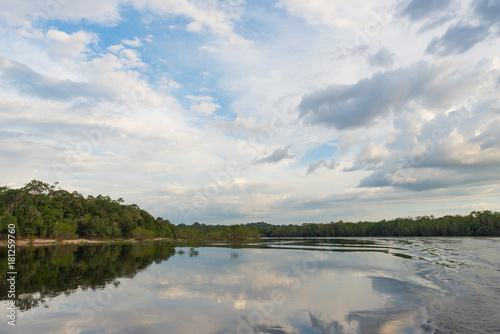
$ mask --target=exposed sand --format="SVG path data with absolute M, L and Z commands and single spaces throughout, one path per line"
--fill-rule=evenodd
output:
M 32 241 L 32 244 L 30 244 L 30 240 L 26 239 L 16 239 L 16 246 L 45 246 L 50 245 L 73 244 L 90 244 L 109 243 L 128 242 L 132 243 L 133 242 L 142 242 L 134 239 L 115 239 L 103 240 L 81 239 L 69 239 L 65 240 L 47 239 L 36 239 Z M 147 240 L 145 241 L 170 240 L 169 238 L 155 238 Z M 0 240 L 0 247 L 7 246 L 7 240 Z

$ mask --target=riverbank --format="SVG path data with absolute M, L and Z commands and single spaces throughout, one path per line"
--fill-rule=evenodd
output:
M 122 243 L 135 243 L 151 241 L 168 241 L 172 239 L 168 238 L 158 238 L 142 240 L 132 239 L 106 239 L 104 240 L 86 239 L 81 238 L 77 239 L 67 239 L 63 240 L 51 239 L 41 239 L 43 238 L 31 240 L 27 239 L 17 239 L 15 244 L 22 247 L 29 246 L 40 247 L 40 246 L 63 245 L 72 245 L 99 244 Z M 5 240 L 0 240 L 0 247 L 6 247 L 9 241 Z

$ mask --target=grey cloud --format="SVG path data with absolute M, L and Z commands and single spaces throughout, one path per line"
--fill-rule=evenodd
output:
M 327 160 L 323 158 L 315 162 L 310 163 L 307 170 L 307 175 L 314 173 L 317 169 L 324 168 L 331 170 L 335 169 L 338 164 L 338 162 L 333 159 Z
M 458 103 L 463 103 L 465 98 L 473 93 L 476 88 L 482 85 L 480 79 L 485 77 L 487 73 L 482 73 L 479 67 L 465 69 L 450 62 L 431 65 L 424 61 L 421 61 L 405 68 L 400 68 L 390 71 L 376 73 L 371 77 L 350 85 L 334 84 L 323 89 L 319 89 L 303 96 L 298 108 L 300 117 L 305 124 L 330 126 L 340 130 L 367 127 L 375 124 L 375 120 L 391 114 L 396 115 L 420 107 L 436 110 L 446 109 Z
M 443 36 L 438 38 L 434 38 L 429 44 L 426 51 L 429 53 L 443 55 L 443 56 L 453 54 L 462 54 L 487 37 L 489 33 L 489 27 L 485 25 L 474 26 L 470 25 L 459 24 L 449 28 Z
M 79 97 L 94 98 L 103 97 L 103 93 L 97 91 L 89 84 L 82 82 L 75 82 L 68 80 L 62 80 L 45 76 L 38 73 L 19 63 L 0 57 L 0 85 L 7 89 L 14 89 L 19 93 L 28 95 L 34 97 L 53 100 L 68 100 Z
M 364 187 L 368 188 L 377 187 L 391 187 L 405 188 L 414 191 L 422 191 L 445 188 L 453 184 L 457 185 L 456 182 L 451 182 L 452 177 L 449 172 L 447 175 L 440 175 L 436 169 L 433 173 L 435 177 L 425 178 L 419 173 L 413 172 L 412 175 L 415 179 L 411 181 L 407 180 L 392 180 L 393 173 L 389 173 L 383 170 L 379 170 L 362 179 L 359 184 L 359 187 Z M 455 181 L 460 181 L 461 179 L 454 176 Z
M 403 110 L 406 104 L 411 101 L 426 96 L 433 89 L 432 84 L 436 69 L 424 62 L 420 62 L 410 67 L 383 73 L 377 73 L 372 78 L 362 80 L 352 85 L 344 85 L 336 84 L 304 96 L 299 106 L 300 116 L 308 124 L 322 124 L 341 129 L 357 128 L 372 125 L 377 117 L 385 115 L 393 111 Z
M 448 28 L 445 34 L 438 38 L 434 38 L 429 44 L 426 51 L 429 53 L 442 55 L 459 54 L 466 52 L 475 45 L 489 36 L 493 32 L 489 30 L 493 27 L 497 30 L 497 34 L 500 34 L 500 2 L 489 0 L 477 0 L 471 4 L 471 10 L 476 16 L 480 24 L 474 25 L 467 22 L 461 22 Z M 442 16 L 441 20 L 448 21 L 448 18 Z M 421 30 L 425 30 L 423 26 Z
M 474 5 L 475 6 L 474 10 L 476 15 L 478 15 L 481 21 L 485 21 L 489 23 L 498 25 L 500 21 L 500 2 L 496 0 L 477 0 Z
M 360 152 L 356 160 L 358 169 L 369 170 L 373 172 L 359 182 L 359 187 L 392 187 L 418 191 L 469 186 L 486 186 L 492 183 L 500 181 L 498 170 L 500 163 L 500 137 L 498 133 L 500 118 L 495 111 L 482 108 L 480 102 L 477 107 L 472 110 L 470 116 L 457 110 L 445 115 L 438 116 L 431 120 L 424 123 L 416 134 L 409 130 L 407 122 L 395 122 L 395 132 L 394 139 L 384 147 L 392 154 L 374 168 L 371 160 Z
M 359 184 L 359 187 L 388 187 L 405 188 L 412 191 L 424 191 L 438 189 L 450 188 L 460 186 L 479 186 L 490 185 L 493 180 L 500 180 L 497 174 L 493 169 L 498 170 L 498 165 L 488 167 L 484 166 L 464 166 L 451 169 L 432 168 L 412 170 L 410 169 L 402 170 L 402 175 L 409 175 L 411 179 L 393 179 L 394 172 L 390 172 L 381 170 L 375 172 L 362 179 Z
M 400 15 L 408 17 L 413 21 L 417 21 L 426 18 L 430 15 L 435 12 L 440 12 L 444 10 L 449 7 L 452 2 L 451 0 L 412 0 L 403 10 Z
M 367 63 L 372 67 L 380 67 L 387 68 L 391 67 L 394 63 L 394 57 L 395 55 L 387 50 L 388 49 L 382 48 L 384 49 L 380 49 L 377 53 L 370 55 L 367 59 Z
M 431 30 L 443 25 L 448 22 L 455 18 L 455 12 L 454 14 L 446 15 L 433 20 L 429 20 L 429 21 L 424 23 L 419 29 L 418 32 L 421 33 Z
M 391 156 L 389 152 L 377 152 L 378 147 L 375 147 L 370 143 L 363 148 L 358 154 L 352 167 L 346 168 L 342 170 L 347 171 L 368 170 L 376 170 Z
M 479 135 L 471 140 L 471 142 L 478 143 L 480 144 L 482 149 L 487 149 L 496 147 L 500 147 L 500 131 L 499 133 L 500 125 L 500 120 L 496 120 L 488 125 L 488 127 Z
M 268 156 L 258 160 L 256 163 L 277 163 L 283 160 L 287 159 L 291 159 L 295 157 L 295 155 L 289 153 L 290 146 L 288 146 L 284 148 L 279 148 L 274 151 L 273 153 Z

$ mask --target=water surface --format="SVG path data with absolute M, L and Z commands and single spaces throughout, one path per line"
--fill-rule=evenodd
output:
M 0 333 L 283 333 L 494 333 L 500 330 L 500 238 L 471 238 L 303 239 L 267 239 L 244 245 L 233 246 L 225 243 L 206 244 L 201 247 L 174 247 L 169 244 L 150 244 L 67 246 L 18 249 L 17 261 L 19 274 L 16 287 L 19 294 L 17 327 L 12 329 L 5 319 L 0 325 Z M 1 306 L 4 310 L 7 305 L 5 270 L 2 269 Z

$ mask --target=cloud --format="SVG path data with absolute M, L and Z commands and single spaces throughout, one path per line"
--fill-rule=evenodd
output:
M 120 52 L 120 58 L 110 54 L 105 54 L 101 57 L 96 57 L 89 61 L 82 61 L 79 65 L 74 64 L 77 72 L 85 72 L 85 77 L 79 76 L 80 80 L 61 79 L 41 74 L 24 65 L 17 62 L 0 57 L 0 84 L 7 92 L 43 99 L 66 101 L 77 99 L 82 99 L 88 102 L 96 103 L 104 99 L 109 101 L 119 99 L 125 94 L 133 93 L 140 96 L 143 101 L 147 101 L 154 105 L 161 102 L 160 96 L 147 87 L 144 82 L 138 79 L 137 73 L 130 71 L 120 71 L 116 69 L 126 69 L 145 66 L 134 50 L 125 49 Z
M 450 6 L 453 0 L 413 0 L 401 11 L 401 15 L 408 17 L 413 21 L 417 21 L 422 19 L 427 18 L 435 12 L 442 12 Z
M 288 146 L 283 148 L 279 148 L 273 151 L 273 153 L 267 156 L 256 161 L 257 164 L 268 163 L 277 163 L 283 160 L 288 159 L 293 159 L 295 156 L 295 154 L 288 153 L 291 147 L 292 146 Z
M 190 110 L 194 111 L 200 114 L 208 116 L 214 114 L 215 111 L 220 108 L 220 105 L 210 102 L 200 102 L 200 103 L 193 105 L 190 106 Z
M 377 144 L 373 142 L 370 142 L 357 154 L 355 164 L 351 167 L 346 169 L 346 171 L 351 171 L 363 169 L 372 170 L 376 169 L 386 160 L 391 157 L 391 153 L 389 151 L 385 146 L 385 143 Z
M 406 127 L 405 122 L 397 122 L 393 137 L 382 145 L 378 145 L 376 151 L 382 151 L 383 155 L 378 158 L 366 153 L 374 149 L 360 151 L 356 159 L 356 166 L 352 170 L 361 169 L 373 172 L 361 180 L 359 187 L 386 187 L 403 188 L 415 191 L 473 186 L 483 186 L 500 181 L 500 177 L 497 172 L 500 162 L 500 137 L 497 130 L 500 120 L 498 104 L 493 110 L 482 109 L 480 102 L 472 108 L 471 113 L 457 110 L 445 115 L 441 115 L 427 121 L 423 120 L 420 125 L 413 130 Z M 499 102 L 497 98 L 493 105 Z
M 18 25 L 22 24 L 27 25 L 40 26 L 45 24 L 51 20 L 57 20 L 69 22 L 80 22 L 84 20 L 110 26 L 116 25 L 121 19 L 119 11 L 120 1 L 114 0 L 61 1 L 49 1 L 28 0 L 20 2 L 12 3 L 4 8 L 0 14 L 8 24 L 14 25 Z
M 35 72 L 29 68 L 16 62 L 0 57 L 0 84 L 5 90 L 10 91 L 14 90 L 16 92 L 33 97 L 56 100 L 70 100 L 78 97 L 93 98 L 103 98 L 107 93 L 96 91 L 92 85 L 84 82 L 76 82 L 69 80 L 61 80 L 45 76 Z
M 276 7 L 285 9 L 290 14 L 303 18 L 311 25 L 322 25 L 341 28 L 359 28 L 365 26 L 367 23 L 377 19 L 380 12 L 376 14 L 379 4 L 375 2 L 368 2 L 360 0 L 355 0 L 348 3 L 336 0 L 318 0 L 312 1 L 290 0 L 280 0 L 276 3 Z
M 377 119 L 392 113 L 396 114 L 408 110 L 410 103 L 418 103 L 430 108 L 442 107 L 453 102 L 460 94 L 468 91 L 477 81 L 475 73 L 460 72 L 459 67 L 443 64 L 435 66 L 423 61 L 421 61 L 408 67 L 374 74 L 371 78 L 362 80 L 352 85 L 335 84 L 323 89 L 319 89 L 303 96 L 302 100 L 299 105 L 300 117 L 308 124 L 318 124 L 341 129 L 351 129 L 365 127 L 373 125 Z M 472 80 L 472 82 L 462 80 Z
M 389 68 L 394 64 L 395 60 L 394 61 L 395 54 L 390 52 L 386 49 L 382 47 L 377 53 L 369 55 L 367 59 L 367 63 L 372 67 L 376 67 Z
M 500 129 L 500 119 L 492 121 L 489 125 L 483 125 L 482 130 L 476 137 L 471 140 L 472 143 L 479 143 L 482 149 L 499 148 L 500 144 L 500 132 L 497 130 Z
M 130 49 L 124 49 L 118 52 L 120 62 L 124 67 L 131 68 L 143 68 L 146 66 L 143 62 L 138 51 Z
M 493 0 L 476 0 L 473 4 L 475 14 L 479 16 L 481 22 L 487 22 L 494 25 L 499 25 L 500 19 L 500 2 Z
M 364 171 L 370 174 L 361 178 L 358 186 L 362 188 L 387 187 L 412 191 L 430 191 L 436 189 L 455 189 L 471 187 L 487 187 L 489 182 L 497 183 L 500 178 L 495 172 L 500 164 L 500 137 L 497 130 L 500 123 L 500 85 L 500 64 L 495 56 L 481 61 L 473 69 L 464 69 L 460 63 L 444 62 L 432 66 L 421 62 L 408 67 L 375 75 L 352 85 L 334 85 L 305 96 L 300 106 L 301 116 L 306 123 L 323 125 L 347 131 L 347 136 L 341 136 L 340 148 L 344 140 L 352 141 L 350 133 L 354 133 L 356 137 L 372 137 L 364 146 L 358 144 L 367 139 L 359 138 L 353 165 L 343 168 L 344 172 Z M 391 122 L 386 126 L 372 127 L 371 131 L 377 129 L 374 135 L 368 135 L 359 127 L 345 127 L 349 120 L 361 123 L 365 117 L 372 122 L 392 111 Z M 365 111 L 369 108 L 375 108 L 378 112 Z M 392 84 L 397 81 L 401 87 Z M 406 86 L 406 80 L 412 83 Z M 311 171 L 317 165 L 312 164 Z
M 226 37 L 227 41 L 236 42 L 241 41 L 241 37 L 236 34 L 233 29 L 242 14 L 245 4 L 245 0 L 223 1 L 194 1 L 182 0 L 173 2 L 160 0 L 132 0 L 131 5 L 138 10 L 151 12 L 155 15 L 175 15 L 187 17 L 191 20 L 185 27 L 187 31 L 195 33 L 202 33 L 209 32 L 220 37 Z
M 221 107 L 221 106 L 215 103 L 213 103 L 214 99 L 212 97 L 208 96 L 203 96 L 187 95 L 189 96 L 185 96 L 193 103 L 190 107 L 190 111 L 191 110 L 203 115 L 208 116 L 212 115 L 215 111 Z
M 221 122 L 213 125 L 214 128 L 219 129 L 225 130 L 229 133 L 245 133 L 256 134 L 260 132 L 261 130 L 269 127 L 267 124 L 258 123 L 254 117 L 246 117 L 238 116 L 233 121 L 227 122 Z
M 51 29 L 46 33 L 46 38 L 48 45 L 47 51 L 50 57 L 55 60 L 58 59 L 63 59 L 73 61 L 78 57 L 82 58 L 85 57 L 85 53 L 90 52 L 88 44 L 97 42 L 98 38 L 96 34 L 84 32 L 85 31 L 78 31 L 72 34 L 68 34 L 62 31 Z
M 484 25 L 479 25 L 475 26 L 471 25 L 458 24 L 450 27 L 442 37 L 434 38 L 429 44 L 426 51 L 433 54 L 438 54 L 444 56 L 452 54 L 461 54 L 466 52 L 489 35 L 489 27 Z
M 449 27 L 443 36 L 434 38 L 428 45 L 426 52 L 446 56 L 456 54 L 463 54 L 488 37 L 497 29 L 497 34 L 500 34 L 500 3 L 488 0 L 477 0 L 471 3 L 471 8 L 472 17 L 468 19 L 462 19 L 457 23 Z M 480 23 L 470 23 L 475 21 Z
M 121 42 L 126 45 L 133 47 L 138 47 L 142 46 L 142 43 L 140 39 L 136 36 L 135 36 L 133 40 L 122 40 Z M 147 35 L 150 36 L 152 35 Z
M 210 96 L 192 95 L 187 95 L 186 97 L 190 100 L 196 102 L 210 102 L 214 100 L 214 98 Z
M 121 51 L 125 49 L 125 47 L 121 44 L 117 44 L 119 45 L 112 45 L 107 48 L 107 50 L 111 51 L 113 53 L 117 54 Z
M 423 33 L 441 26 L 450 21 L 455 20 L 459 15 L 460 17 L 461 5 L 460 0 L 438 0 L 434 1 L 430 0 L 411 0 L 399 13 L 399 15 L 404 18 L 408 18 L 413 23 L 422 23 L 417 33 Z
M 333 170 L 334 169 L 338 166 L 338 162 L 334 159 L 333 158 L 329 160 L 323 158 L 315 162 L 309 163 L 307 171 L 307 175 L 309 175 L 315 172 L 319 169 L 321 168 L 325 168 L 329 170 Z

